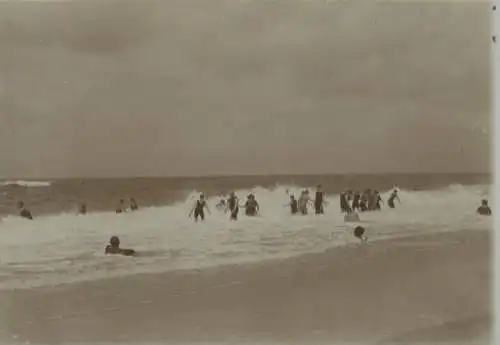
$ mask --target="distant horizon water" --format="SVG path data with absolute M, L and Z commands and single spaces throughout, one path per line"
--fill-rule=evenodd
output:
M 315 173 L 274 173 L 270 174 L 262 173 L 210 173 L 197 175 L 193 174 L 157 175 L 140 175 L 120 176 L 121 175 L 72 176 L 0 176 L 0 181 L 24 180 L 29 181 L 52 180 L 86 180 L 131 179 L 167 179 L 190 178 L 196 179 L 205 178 L 220 178 L 243 177 L 292 177 L 297 176 L 301 177 L 306 176 L 378 176 L 405 175 L 483 175 L 494 176 L 493 167 L 491 171 L 453 171 L 445 172 L 441 171 L 437 172 L 374 172 L 367 173 L 361 172 L 337 172 Z

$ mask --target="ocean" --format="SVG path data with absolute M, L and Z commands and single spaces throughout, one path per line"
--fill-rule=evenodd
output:
M 389 174 L 385 175 L 251 176 L 176 178 L 25 180 L 0 180 L 0 290 L 19 289 L 101 279 L 111 277 L 228 265 L 297 256 L 302 254 L 322 252 L 333 247 L 358 245 L 352 234 L 353 223 L 345 223 L 339 209 L 339 192 L 346 190 L 378 189 L 385 201 L 395 185 L 400 191 L 401 204 L 394 209 L 383 208 L 381 212 L 361 213 L 361 223 L 366 229 L 370 242 L 399 237 L 460 230 L 478 231 L 491 229 L 491 218 L 475 216 L 475 211 L 482 197 L 490 199 L 491 176 L 486 174 Z M 328 202 L 324 215 L 291 216 L 287 207 L 288 191 L 297 194 L 303 188 L 313 188 L 320 183 L 326 192 Z M 221 194 L 233 190 L 242 201 L 251 190 L 255 195 L 262 209 L 259 217 L 247 218 L 241 212 L 240 221 L 230 222 L 228 216 L 215 208 Z M 205 222 L 194 223 L 188 214 L 200 191 L 206 193 L 211 212 Z M 123 248 L 133 248 L 140 254 L 136 257 L 105 256 L 103 251 L 111 235 L 119 235 Z M 114 210 L 120 198 L 128 199 L 133 196 L 139 204 L 140 211 L 116 215 Z M 19 219 L 15 203 L 22 199 L 34 215 L 35 221 Z M 77 204 L 83 200 L 87 203 L 89 215 L 76 215 Z

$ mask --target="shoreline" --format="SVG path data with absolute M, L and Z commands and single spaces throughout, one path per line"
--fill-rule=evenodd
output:
M 0 337 L 3 341 L 12 341 L 14 336 L 19 340 L 34 342 L 77 341 L 167 341 L 269 340 L 276 341 L 359 341 L 410 338 L 419 341 L 431 341 L 432 336 L 472 338 L 483 336 L 491 321 L 491 270 L 492 250 L 491 233 L 482 231 L 462 231 L 400 238 L 373 242 L 366 246 L 352 246 L 333 248 L 323 253 L 307 254 L 292 258 L 192 270 L 144 274 L 24 290 L 2 291 L 1 300 L 3 313 Z M 448 329 L 458 323 L 461 329 L 468 329 L 463 325 L 474 324 L 472 334 L 454 333 Z

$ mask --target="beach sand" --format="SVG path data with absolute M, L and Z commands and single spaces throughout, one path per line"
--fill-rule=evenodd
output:
M 458 232 L 374 242 L 367 245 L 333 249 L 321 254 L 311 254 L 289 259 L 200 270 L 150 274 L 60 286 L 1 292 L 1 307 L 0 342 L 15 340 L 30 343 L 78 341 L 135 342 L 171 341 L 175 342 L 226 341 L 232 344 L 245 341 L 282 342 L 318 342 L 401 343 L 441 342 L 472 344 L 488 344 L 492 312 L 490 291 L 492 250 L 489 233 L 478 231 Z

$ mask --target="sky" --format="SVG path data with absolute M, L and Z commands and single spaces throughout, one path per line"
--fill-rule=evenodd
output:
M 490 7 L 489 3 L 429 2 L 342 2 L 294 0 L 226 0 L 112 1 L 76 0 L 72 2 L 0 2 L 0 177 L 114 177 L 253 174 L 428 172 L 488 172 L 490 168 L 490 69 Z

